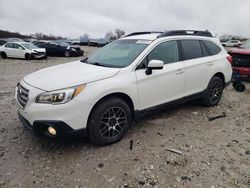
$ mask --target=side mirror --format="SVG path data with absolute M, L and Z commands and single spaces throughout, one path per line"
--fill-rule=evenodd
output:
M 148 64 L 148 65 L 145 72 L 147 76 L 148 75 L 152 74 L 152 70 L 158 70 L 163 69 L 164 65 L 164 62 L 160 60 L 151 60 Z

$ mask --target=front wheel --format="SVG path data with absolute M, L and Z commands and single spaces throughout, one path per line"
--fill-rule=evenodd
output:
M 96 105 L 93 110 L 90 116 L 90 118 L 88 124 L 88 132 L 90 140 L 95 144 L 100 145 L 108 145 L 117 142 L 122 139 L 122 138 L 126 133 L 128 130 L 131 123 L 131 110 L 128 105 L 125 101 L 119 98 L 115 97 L 111 97 L 103 100 Z
M 27 60 L 31 60 L 32 59 L 32 55 L 27 53 L 26 55 L 25 53 L 25 59 Z
M 65 58 L 66 57 L 70 57 L 71 54 L 70 53 L 67 49 L 64 53 Z
M 203 98 L 203 102 L 205 106 L 213 106 L 217 104 L 220 100 L 221 99 L 224 87 L 223 81 L 220 77 L 214 76 L 210 81 L 207 88 L 205 93 L 204 94 Z

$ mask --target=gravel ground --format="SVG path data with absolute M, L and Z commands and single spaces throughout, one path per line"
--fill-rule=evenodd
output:
M 250 187 L 250 104 L 249 100 L 250 94 L 250 83 L 246 84 L 247 88 L 245 92 L 239 94 L 230 86 L 226 89 L 219 105 L 212 108 L 201 107 L 198 102 L 192 102 L 166 109 L 158 109 L 142 116 L 136 121 L 123 140 L 110 146 L 102 147 L 93 146 L 86 138 L 64 142 L 48 142 L 35 137 L 23 129 L 17 117 L 17 108 L 14 96 L 15 85 L 25 75 L 42 68 L 75 60 L 82 59 L 82 57 L 74 58 L 48 58 L 48 60 L 31 61 L 10 59 L 0 60 L 0 187 L 132 187 L 241 187 Z M 208 121 L 208 117 L 212 117 L 226 112 L 226 117 L 212 121 Z M 96 48 L 83 47 L 87 54 L 91 53 Z

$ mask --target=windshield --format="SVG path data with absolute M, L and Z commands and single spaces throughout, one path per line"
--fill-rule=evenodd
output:
M 61 41 L 56 41 L 55 43 L 61 46 L 68 47 L 70 45 L 68 43 Z
M 240 47 L 250 49 L 250 39 L 247 40 L 247 41 L 243 43 Z
M 112 67 L 117 67 L 122 68 L 127 66 L 131 64 L 135 59 L 148 45 L 151 41 L 143 40 L 117 40 L 100 49 L 90 56 L 89 58 L 82 60 L 82 62 L 84 62 L 101 66 Z
M 21 43 L 21 45 L 27 49 L 34 49 L 38 48 L 38 47 L 31 43 Z

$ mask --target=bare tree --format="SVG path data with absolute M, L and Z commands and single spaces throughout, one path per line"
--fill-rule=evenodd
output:
M 84 35 L 80 37 L 80 41 L 83 41 L 81 40 L 85 41 L 90 39 L 90 35 L 87 33 L 84 34 Z
M 120 29 L 115 29 L 115 33 L 117 38 L 120 38 L 125 35 L 125 31 L 124 31 Z
M 87 33 L 86 33 L 81 37 L 88 39 L 90 38 L 90 35 Z
M 116 38 L 115 34 L 111 31 L 109 31 L 105 34 L 105 38 L 108 40 L 112 40 L 110 39 Z

